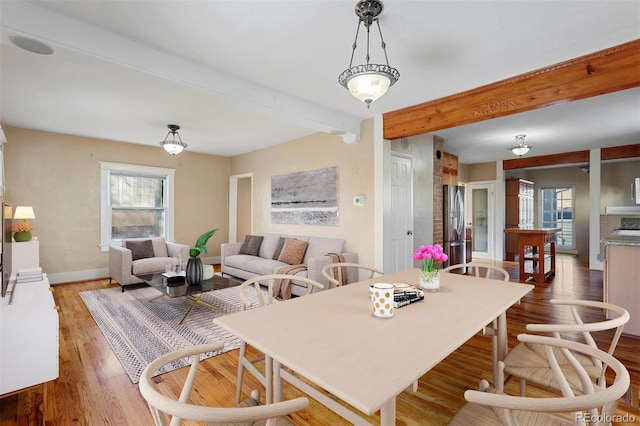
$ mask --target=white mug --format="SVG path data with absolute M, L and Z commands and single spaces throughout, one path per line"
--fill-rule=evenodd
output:
M 387 283 L 377 283 L 373 285 L 373 290 L 371 298 L 373 303 L 373 312 L 375 316 L 382 318 L 388 318 L 393 317 L 394 311 L 393 303 L 394 301 L 394 285 Z

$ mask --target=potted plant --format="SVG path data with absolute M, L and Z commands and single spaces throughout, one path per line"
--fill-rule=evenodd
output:
M 207 254 L 207 249 L 206 245 L 208 241 L 215 233 L 219 229 L 213 229 L 202 234 L 197 240 L 194 247 L 189 249 L 189 255 L 190 257 L 187 263 L 185 274 L 185 279 L 189 285 L 198 284 L 202 281 L 203 273 L 202 261 L 198 256 L 203 253 Z
M 413 255 L 413 260 L 420 262 L 420 287 L 429 291 L 439 291 L 439 278 L 438 274 L 443 263 L 448 260 L 448 256 L 444 253 L 441 245 L 435 243 L 435 245 L 426 246 L 422 245 Z
M 34 227 L 24 221 L 19 223 L 12 226 L 12 230 L 14 234 L 14 240 L 17 242 L 23 242 L 30 241 L 32 237 L 32 232 L 34 229 Z

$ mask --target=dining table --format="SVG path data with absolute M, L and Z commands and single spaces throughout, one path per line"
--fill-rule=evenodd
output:
M 533 289 L 533 285 L 495 280 L 451 273 L 440 273 L 440 291 L 425 293 L 424 300 L 396 309 L 391 318 L 374 317 L 370 289 L 373 283 L 407 284 L 419 287 L 419 269 L 409 269 L 253 309 L 216 318 L 214 322 L 264 353 L 268 360 L 273 360 L 273 398 L 275 402 L 282 400 L 282 379 L 314 398 L 353 424 L 370 424 L 357 410 L 369 417 L 380 410 L 380 425 L 395 425 L 396 397 L 406 389 L 416 385 L 418 379 L 480 331 L 497 319 L 495 334 L 497 345 L 493 345 L 493 360 L 498 361 L 506 357 L 507 341 L 506 311 Z M 336 398 L 350 405 L 355 411 L 339 403 Z M 498 380 L 494 364 L 493 381 Z

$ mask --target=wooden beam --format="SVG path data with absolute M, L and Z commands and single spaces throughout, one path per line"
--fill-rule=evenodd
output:
M 633 144 L 635 145 L 630 145 L 615 147 L 601 148 L 601 160 L 609 160 L 640 157 L 640 144 Z
M 527 168 L 558 165 L 562 164 L 581 163 L 589 162 L 590 155 L 589 151 L 578 151 L 574 152 L 534 157 L 527 157 L 503 161 L 503 170 L 510 170 L 514 169 Z
M 443 129 L 523 112 L 556 104 L 573 101 L 632 88 L 640 87 L 640 39 L 627 43 L 484 86 L 428 102 L 383 114 L 384 138 L 390 140 L 427 133 Z
M 503 161 L 503 170 L 511 170 L 516 169 L 558 165 L 562 164 L 583 163 L 588 163 L 590 160 L 590 151 L 578 151 L 551 155 L 531 157 L 527 157 Z M 640 157 L 640 144 L 629 145 L 616 147 L 607 147 L 601 149 L 601 161 L 619 159 Z

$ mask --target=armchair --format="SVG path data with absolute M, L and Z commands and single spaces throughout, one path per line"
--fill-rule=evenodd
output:
M 173 264 L 175 257 L 179 257 L 184 260 L 188 258 L 189 254 L 189 245 L 171 242 L 167 242 L 164 237 L 156 237 L 147 239 L 133 239 L 123 240 L 122 246 L 109 246 L 109 270 L 110 284 L 112 280 L 118 281 L 124 293 L 125 286 L 144 282 L 135 276 L 140 274 L 160 272 L 164 272 L 166 264 Z

